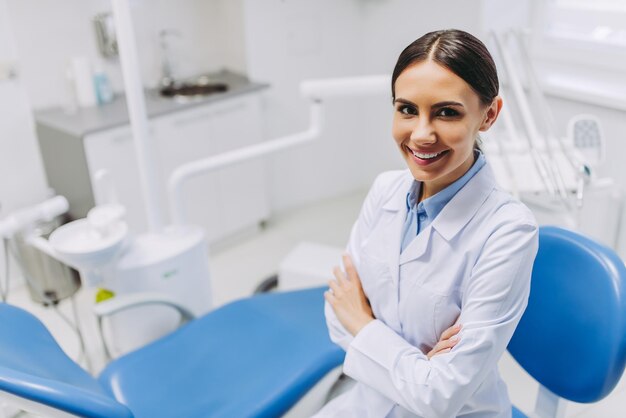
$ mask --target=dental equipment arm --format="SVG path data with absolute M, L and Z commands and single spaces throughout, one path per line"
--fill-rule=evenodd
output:
M 303 81 L 300 86 L 301 95 L 309 100 L 318 101 L 329 98 L 340 97 L 359 97 L 382 93 L 389 91 L 391 84 L 391 80 L 390 76 L 384 75 L 376 75 L 372 76 L 367 76 L 343 78 L 316 79 Z
M 532 138 L 537 138 L 541 137 L 534 120 L 529 104 L 525 98 L 523 88 L 519 80 L 519 76 L 515 69 L 515 65 L 505 48 L 503 46 L 499 36 L 494 32 L 490 32 L 499 55 L 502 59 L 503 69 L 507 75 L 516 102 L 517 102 L 527 136 L 527 140 L 530 154 L 541 178 L 551 195 L 565 196 L 565 192 L 560 190 L 559 183 L 550 175 L 551 171 L 546 163 L 538 153 Z M 546 152 L 551 153 L 550 146 L 546 142 Z
M 243 148 L 187 163 L 177 168 L 170 176 L 168 184 L 168 196 L 173 225 L 182 225 L 186 224 L 182 195 L 181 197 L 182 184 L 189 178 L 202 174 L 233 164 L 273 153 L 310 142 L 319 136 L 323 128 L 323 121 L 322 100 L 329 97 L 354 96 L 364 96 L 382 92 L 388 90 L 390 83 L 390 76 L 371 76 L 314 80 L 305 81 L 300 84 L 301 95 L 310 100 L 310 123 L 307 130 L 294 134 L 281 137 L 264 143 Z
M 69 208 L 69 204 L 66 198 L 62 196 L 56 196 L 39 204 L 16 212 L 0 222 L 0 237 L 6 238 L 10 238 L 21 229 L 38 221 L 43 220 L 49 221 L 66 212 Z

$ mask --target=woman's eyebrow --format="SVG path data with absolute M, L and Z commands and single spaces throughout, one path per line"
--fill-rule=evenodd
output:
M 416 107 L 417 107 L 414 103 L 408 100 L 400 98 L 396 98 L 394 101 L 394 105 L 395 103 L 399 103 L 409 105 Z
M 441 102 L 435 103 L 432 107 L 434 108 L 438 108 L 451 106 L 455 106 L 464 107 L 464 105 L 462 103 L 454 101 L 443 101 Z
M 439 108 L 451 106 L 465 107 L 462 103 L 454 101 L 444 101 L 436 103 L 431 107 L 434 108 Z M 394 100 L 394 104 L 399 103 L 409 105 L 416 107 L 418 106 L 414 103 L 408 100 L 401 98 L 397 98 Z

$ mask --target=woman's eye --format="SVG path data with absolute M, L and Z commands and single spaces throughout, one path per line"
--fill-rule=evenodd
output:
M 416 115 L 417 113 L 416 109 L 412 106 L 406 105 L 399 105 L 397 109 L 401 114 L 406 115 Z
M 441 108 L 437 114 L 438 116 L 447 117 L 455 117 L 460 115 L 461 114 L 457 111 L 451 108 Z

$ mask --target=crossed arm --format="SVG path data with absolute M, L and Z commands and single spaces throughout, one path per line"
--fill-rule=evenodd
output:
M 366 384 L 400 405 L 418 415 L 428 417 L 454 416 L 470 400 L 472 395 L 493 370 L 510 339 L 526 307 L 532 266 L 537 249 L 537 225 L 518 223 L 505 225 L 493 233 L 484 246 L 481 257 L 472 271 L 462 298 L 462 311 L 458 322 L 463 324 L 463 333 L 453 346 L 447 336 L 455 332 L 448 330 L 442 336 L 434 353 L 423 353 L 382 322 L 374 318 L 351 261 L 346 259 L 346 273 L 335 270 L 335 278 L 325 296 L 327 303 L 326 312 L 331 338 L 347 351 L 344 372 L 358 381 Z
M 360 279 L 351 258 L 348 254 L 343 254 L 343 263 L 346 269 L 345 274 L 339 267 L 335 267 L 333 271 L 336 280 L 329 281 L 329 289 L 325 293 L 324 297 L 332 308 L 335 315 L 346 331 L 350 333 L 353 337 L 357 335 L 361 329 L 375 319 L 368 300 L 363 290 Z M 461 324 L 457 323 L 444 331 L 436 345 L 426 354 L 429 359 L 436 355 L 447 353 L 458 343 Z

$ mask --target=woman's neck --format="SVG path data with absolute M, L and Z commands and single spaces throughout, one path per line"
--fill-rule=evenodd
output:
M 428 198 L 433 196 L 463 176 L 473 165 L 476 160 L 475 152 L 473 150 L 469 157 L 458 167 L 451 172 L 441 178 L 430 181 L 422 181 L 422 183 L 417 201 L 418 203 Z

